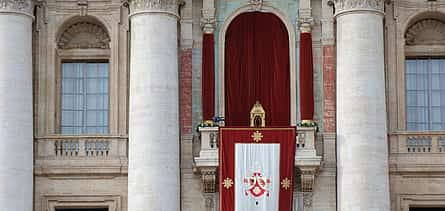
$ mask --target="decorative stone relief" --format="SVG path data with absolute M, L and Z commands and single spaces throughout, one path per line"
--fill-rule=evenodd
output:
M 383 12 L 384 8 L 384 0 L 333 0 L 335 4 L 336 14 L 351 10 L 370 10 L 379 12 Z
M 435 45 L 439 44 L 444 45 L 445 43 L 445 23 L 439 20 L 433 19 L 425 19 L 420 21 L 419 21 L 409 27 L 405 34 L 406 44 L 409 45 Z
M 138 13 L 141 12 L 163 12 L 173 14 L 177 16 L 179 15 L 178 12 L 180 0 L 129 0 L 130 12 L 132 14 Z
M 215 171 L 201 171 L 201 175 L 203 187 L 203 192 L 206 193 L 215 193 L 216 191 L 216 168 Z
M 204 7 L 202 11 L 201 26 L 202 28 L 204 33 L 207 34 L 211 34 L 214 32 L 216 20 L 215 17 L 215 8 L 208 8 L 204 9 Z
M 314 24 L 314 19 L 311 17 L 300 17 L 298 21 L 299 29 L 301 33 L 307 33 L 311 32 L 312 27 Z
M 303 202 L 304 210 L 308 210 L 312 208 L 312 204 L 313 194 L 312 192 L 306 192 L 304 193 L 303 194 Z
M 251 10 L 256 11 L 261 11 L 263 4 L 263 0 L 250 0 L 250 3 L 249 4 L 251 8 Z
M 33 5 L 32 0 L 0 0 L 0 12 L 7 11 L 11 11 L 25 13 L 31 15 L 33 14 Z
M 301 178 L 300 176 L 301 181 L 301 185 L 300 187 L 302 192 L 312 192 L 312 189 L 315 178 L 316 170 L 317 172 L 317 167 L 300 167 L 301 173 Z
M 58 47 L 62 49 L 68 49 L 79 48 L 83 49 L 88 48 L 96 48 L 105 49 L 109 48 L 110 39 L 107 32 L 99 25 L 87 22 L 81 22 L 74 24 L 69 27 L 63 32 L 58 41 Z

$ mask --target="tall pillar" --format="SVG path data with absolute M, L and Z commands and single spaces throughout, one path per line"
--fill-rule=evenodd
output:
M 33 6 L 31 0 L 17 1 L 10 1 L 0 0 L 0 204 L 1 210 L 27 211 L 33 210 L 33 112 L 32 89 L 32 26 L 33 18 L 32 14 Z
M 159 210 L 166 211 L 180 211 L 180 174 L 179 157 L 178 74 L 178 41 L 177 37 L 178 7 L 178 0 L 130 0 L 131 42 L 130 77 L 129 126 L 129 161 L 128 184 L 128 210 L 133 211 Z
M 386 117 L 384 63 L 383 17 L 384 0 L 335 0 L 337 28 L 337 153 L 338 167 L 337 171 L 338 211 L 356 211 L 360 210 L 375 211 L 390 211 L 387 138 Z

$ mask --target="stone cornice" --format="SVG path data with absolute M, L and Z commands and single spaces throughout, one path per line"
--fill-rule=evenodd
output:
M 375 12 L 383 14 L 384 10 L 384 0 L 333 0 L 335 4 L 336 15 L 337 15 L 348 12 L 352 12 L 367 11 Z
M 17 13 L 27 15 L 31 17 L 33 17 L 33 4 L 32 0 L 0 0 L 0 13 Z
M 179 17 L 178 8 L 179 10 L 179 0 L 129 0 L 128 3 L 129 3 L 130 11 L 130 16 L 131 16 L 142 13 L 163 13 L 175 16 L 175 17 Z

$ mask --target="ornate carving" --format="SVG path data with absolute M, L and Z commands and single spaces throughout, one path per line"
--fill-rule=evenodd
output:
M 300 167 L 301 173 L 301 191 L 304 192 L 312 192 L 313 182 L 314 184 L 315 176 L 317 171 L 317 167 Z
M 253 127 L 265 127 L 266 117 L 266 113 L 259 101 L 256 101 L 256 102 L 253 106 L 250 111 L 250 126 Z
M 362 10 L 367 10 L 379 12 L 383 13 L 384 5 L 384 0 L 334 0 L 336 12 L 336 14 L 342 13 L 347 11 Z
M 178 10 L 180 1 L 178 0 L 129 0 L 129 3 L 131 15 L 142 12 L 162 12 L 178 16 Z
M 409 27 L 405 34 L 406 44 L 409 45 L 428 45 L 445 44 L 445 23 L 439 20 L 433 19 L 425 19 L 420 21 L 419 21 Z
M 303 193 L 303 202 L 304 210 L 307 210 L 312 207 L 312 205 L 313 193 Z
M 203 186 L 203 192 L 206 193 L 215 193 L 216 191 L 216 171 L 203 171 L 202 173 L 201 171 L 201 175 Z
M 210 34 L 214 33 L 215 23 L 216 23 L 215 14 L 215 8 L 203 8 L 202 12 L 201 25 L 202 28 L 204 33 L 206 34 Z
M 299 29 L 301 33 L 310 33 L 313 25 L 314 25 L 314 19 L 311 17 L 300 17 L 298 21 Z
M 109 48 L 110 39 L 107 32 L 99 25 L 87 22 L 80 22 L 75 24 L 74 24 L 69 27 L 63 32 L 58 41 L 58 47 L 62 49 L 85 48 L 99 48 L 104 49 Z
M 32 0 L 0 0 L 0 12 L 6 11 L 10 11 L 24 13 L 31 15 L 33 14 L 33 5 Z
M 251 10 L 256 11 L 261 11 L 262 9 L 263 4 L 263 0 L 250 0 L 250 3 L 249 4 L 251 8 Z

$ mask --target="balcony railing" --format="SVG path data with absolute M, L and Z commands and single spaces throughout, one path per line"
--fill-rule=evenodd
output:
M 401 131 L 400 131 L 389 134 L 389 156 L 390 172 L 436 172 L 438 171 L 445 172 L 445 131 Z
M 315 139 L 316 127 L 298 127 L 296 139 L 295 167 L 298 168 L 301 173 L 301 185 L 302 191 L 307 192 L 312 191 L 312 185 L 315 178 L 315 175 L 321 165 L 321 156 L 317 156 L 315 145 Z M 218 127 L 199 127 L 200 139 L 200 147 L 199 156 L 194 158 L 194 164 L 196 171 L 201 174 L 204 188 L 203 193 L 210 193 L 216 190 L 215 184 L 217 168 L 219 164 L 218 159 Z
M 391 153 L 445 153 L 445 132 L 440 132 L 431 131 L 427 132 L 398 132 L 389 134 L 390 139 Z
M 56 135 L 52 136 L 48 136 L 35 138 L 35 149 L 36 165 L 35 163 L 36 174 L 43 173 L 64 173 L 72 171 L 77 171 L 77 173 L 85 172 L 94 173 L 116 173 L 114 172 L 126 173 L 128 163 L 127 152 L 128 138 L 125 136 L 65 136 Z

